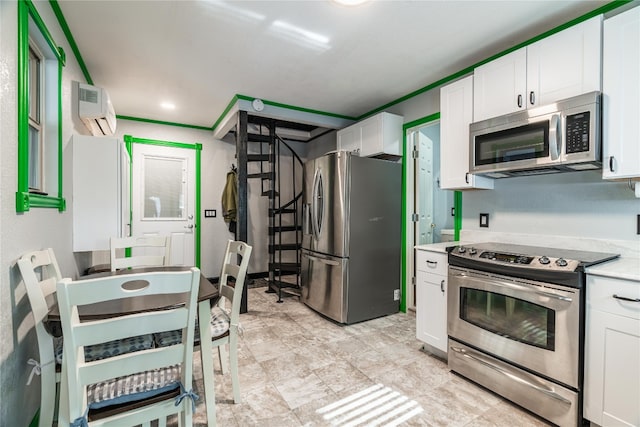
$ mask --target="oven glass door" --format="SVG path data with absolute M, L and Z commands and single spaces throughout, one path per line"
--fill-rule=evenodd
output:
M 461 288 L 460 318 L 483 329 L 513 340 L 551 351 L 555 351 L 555 341 L 556 313 L 550 308 L 525 300 L 490 291 L 470 288 Z

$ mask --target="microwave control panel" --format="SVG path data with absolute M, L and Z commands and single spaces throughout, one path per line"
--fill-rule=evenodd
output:
M 590 117 L 590 113 L 589 111 L 581 113 L 566 116 L 566 153 L 568 154 L 589 151 L 589 147 L 590 143 L 589 139 Z

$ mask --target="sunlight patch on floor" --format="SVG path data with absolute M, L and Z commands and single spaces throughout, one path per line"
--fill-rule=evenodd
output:
M 381 426 L 388 427 L 397 426 L 422 412 L 423 408 L 418 403 L 399 393 L 381 384 L 377 384 L 317 410 L 320 415 L 333 426 L 351 427 L 360 426 Z

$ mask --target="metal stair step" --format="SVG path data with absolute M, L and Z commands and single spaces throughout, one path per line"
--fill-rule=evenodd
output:
M 277 196 L 280 194 L 276 191 L 274 190 L 268 190 L 261 193 L 262 196 L 267 196 L 271 197 L 273 194 L 273 196 Z
M 250 162 L 258 162 L 269 161 L 270 159 L 270 155 L 268 154 L 248 154 L 247 157 L 247 161 Z
M 270 253 L 274 253 L 279 250 L 282 251 L 296 251 L 301 248 L 301 244 L 295 243 L 292 243 L 288 244 L 280 244 L 268 245 L 269 254 Z
M 256 178 L 267 179 L 271 179 L 272 175 L 272 173 L 270 172 L 265 172 L 263 173 L 255 173 L 249 174 L 248 173 L 247 178 Z
M 272 216 L 276 215 L 277 214 L 288 214 L 293 213 L 294 215 L 297 211 L 296 209 L 290 208 L 282 208 L 280 209 L 270 209 L 269 211 L 269 215 Z
M 290 263 L 269 263 L 269 271 L 277 271 L 283 274 L 298 274 L 300 270 L 300 265 L 294 262 Z
M 271 142 L 271 137 L 270 135 L 266 135 L 254 134 L 249 133 L 248 135 L 247 133 L 248 141 L 251 142 L 260 142 L 267 143 Z
M 273 235 L 274 233 L 281 232 L 294 231 L 298 231 L 302 230 L 302 226 L 300 225 L 297 226 L 293 225 L 288 225 L 286 226 L 281 226 L 269 227 L 268 231 L 269 235 Z

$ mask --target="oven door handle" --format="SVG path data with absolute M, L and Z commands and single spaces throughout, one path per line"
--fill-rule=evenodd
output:
M 479 363 L 503 375 L 516 382 L 534 389 L 554 399 L 559 401 L 568 406 L 571 406 L 572 402 L 558 394 L 551 388 L 543 384 L 534 384 L 530 379 L 524 378 L 514 373 L 510 372 L 486 359 L 479 354 L 473 353 L 463 348 L 452 346 L 450 346 L 450 349 L 464 357 Z
M 529 293 L 533 293 L 542 296 L 566 302 L 573 302 L 572 298 L 532 288 L 532 287 L 523 286 L 512 283 L 497 280 L 492 278 L 492 279 L 481 280 L 462 273 L 454 274 L 454 277 L 475 281 L 479 281 L 483 283 L 487 282 L 495 285 Z

